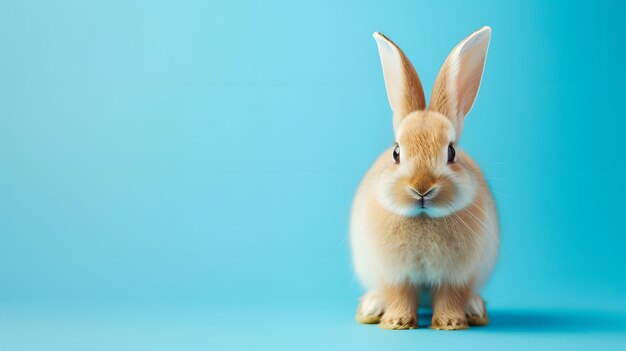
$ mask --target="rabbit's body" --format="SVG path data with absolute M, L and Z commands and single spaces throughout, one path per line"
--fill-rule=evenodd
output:
M 428 288 L 441 282 L 464 283 L 471 281 L 474 288 L 479 289 L 488 277 L 497 258 L 498 236 L 498 221 L 495 206 L 483 176 L 472 159 L 464 153 L 460 152 L 459 163 L 466 165 L 471 170 L 473 180 L 480 189 L 472 203 L 462 210 L 450 216 L 439 218 L 433 218 L 424 216 L 406 217 L 392 213 L 379 203 L 377 186 L 379 174 L 390 161 L 391 150 L 387 150 L 378 158 L 361 183 L 357 192 L 352 210 L 350 234 L 353 251 L 353 261 L 357 275 L 368 291 L 380 291 L 382 281 L 389 283 L 400 283 L 408 280 L 418 286 Z M 464 232 L 468 235 L 458 235 Z
M 350 234 L 354 265 L 358 277 L 368 291 L 362 298 L 357 313 L 357 320 L 364 323 L 380 323 L 381 327 L 392 329 L 417 328 L 417 311 L 419 295 L 429 291 L 432 295 L 433 318 L 432 327 L 438 329 L 463 329 L 469 325 L 484 325 L 488 321 L 484 302 L 477 292 L 489 276 L 496 260 L 499 243 L 498 220 L 494 200 L 478 165 L 458 146 L 465 118 L 472 106 L 479 87 L 491 32 L 487 26 L 467 38 L 451 52 L 439 74 L 427 109 L 421 83 L 411 63 L 395 44 L 379 33 L 373 34 L 378 44 L 390 104 L 392 108 L 396 143 L 376 160 L 361 182 L 354 200 L 351 217 Z

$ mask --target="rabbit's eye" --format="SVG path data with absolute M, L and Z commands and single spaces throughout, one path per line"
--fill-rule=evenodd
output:
M 451 163 L 455 162 L 456 153 L 455 148 L 451 145 L 453 144 L 449 144 L 448 149 L 448 163 Z
M 399 145 L 396 145 L 393 151 L 393 157 L 396 163 L 399 163 L 400 161 L 400 150 Z

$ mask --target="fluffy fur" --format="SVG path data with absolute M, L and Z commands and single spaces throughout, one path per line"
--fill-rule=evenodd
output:
M 483 299 L 477 293 L 490 274 L 496 260 L 499 238 L 497 214 L 492 195 L 478 166 L 459 146 L 464 119 L 471 108 L 479 88 L 491 32 L 490 28 L 484 27 L 469 36 L 454 49 L 441 68 L 427 109 L 420 81 L 412 65 L 397 45 L 381 34 L 374 34 L 379 50 L 389 101 L 392 109 L 396 144 L 383 152 L 364 177 L 357 192 L 352 209 L 350 236 L 356 273 L 367 290 L 357 310 L 357 320 L 363 323 L 380 323 L 380 327 L 392 329 L 409 329 L 417 327 L 418 296 L 426 291 L 432 294 L 433 317 L 431 328 L 448 330 L 463 329 L 470 325 L 485 325 L 488 320 Z M 455 147 L 456 157 L 453 162 L 448 162 L 448 145 Z M 392 153 L 397 144 L 400 152 L 400 163 L 394 160 Z

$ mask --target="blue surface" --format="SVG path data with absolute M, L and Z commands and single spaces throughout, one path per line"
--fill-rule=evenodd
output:
M 0 350 L 193 349 L 326 349 L 460 346 L 485 350 L 518 349 L 626 349 L 626 293 L 623 216 L 626 211 L 623 156 L 626 122 L 624 115 L 626 11 L 620 2 L 573 3 L 564 1 L 462 2 L 347 2 L 77 1 L 27 1 L 0 1 Z M 392 140 L 391 119 L 372 31 L 382 31 L 399 44 L 413 61 L 428 92 L 442 61 L 458 42 L 481 25 L 492 25 L 493 36 L 481 92 L 466 125 L 462 145 L 480 162 L 494 190 L 502 218 L 503 241 L 499 265 L 484 293 L 492 313 L 492 326 L 451 333 L 423 330 L 393 333 L 354 323 L 352 315 L 361 290 L 351 271 L 346 239 L 350 202 L 359 180 L 372 161 Z

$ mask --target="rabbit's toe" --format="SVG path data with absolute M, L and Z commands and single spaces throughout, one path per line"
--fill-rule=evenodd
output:
M 442 330 L 462 330 L 468 328 L 468 321 L 466 318 L 445 317 L 441 318 L 433 318 L 432 323 L 430 327 L 431 329 Z
M 417 329 L 417 319 L 415 315 L 397 315 L 389 316 L 385 314 L 380 321 L 379 327 L 385 329 L 396 330 Z

